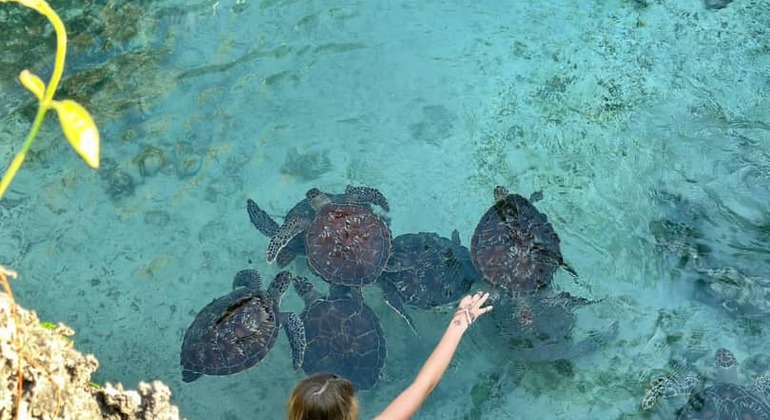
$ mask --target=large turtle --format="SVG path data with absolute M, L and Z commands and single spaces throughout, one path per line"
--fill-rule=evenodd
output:
M 406 304 L 422 309 L 431 309 L 457 301 L 467 293 L 478 276 L 471 262 L 469 250 L 461 245 L 458 230 L 453 230 L 451 239 L 428 232 L 401 234 L 393 240 L 392 254 L 384 271 L 376 283 L 383 289 L 383 296 L 387 304 L 392 307 L 400 314 L 407 314 L 402 305 Z M 412 326 L 411 320 L 406 321 Z
M 276 342 L 279 326 L 284 325 L 288 335 L 294 335 L 298 320 L 297 314 L 279 312 L 280 300 L 290 284 L 292 276 L 286 271 L 279 273 L 271 283 L 266 291 L 260 290 L 260 274 L 255 270 L 240 270 L 234 277 L 233 286 L 234 290 L 227 295 L 214 300 L 200 311 L 186 332 L 181 349 L 182 378 L 184 382 L 191 382 L 203 375 L 229 375 L 248 369 L 263 360 L 268 354 Z
M 386 212 L 390 210 L 387 200 L 378 190 L 368 187 L 356 187 L 348 185 L 343 194 L 326 194 L 330 202 L 339 204 L 354 203 L 371 209 L 370 204 L 374 204 Z M 278 233 L 288 229 L 281 226 L 252 199 L 247 199 L 247 210 L 250 220 L 257 230 L 271 239 Z M 292 261 L 296 256 L 305 254 L 305 238 L 301 230 L 279 250 L 274 258 L 280 267 L 284 267 Z M 284 227 L 292 220 L 309 221 L 315 219 L 316 211 L 306 197 L 299 202 L 286 214 Z
M 358 296 L 347 293 L 348 288 L 337 286 L 331 288 L 330 296 L 324 297 L 314 289 L 311 283 L 305 279 L 298 276 L 294 280 L 295 289 L 305 302 L 306 307 L 301 315 L 298 328 L 292 328 L 293 333 L 289 340 L 292 350 L 293 363 L 296 370 L 301 368 L 307 375 L 319 372 L 330 372 L 346 378 L 351 381 L 357 390 L 367 390 L 372 388 L 381 376 L 387 356 L 386 341 L 378 317 Z
M 595 302 L 584 298 L 576 297 L 566 292 L 553 293 L 545 288 L 529 295 L 527 308 L 523 310 L 516 299 L 505 295 L 496 296 L 495 309 L 491 314 L 490 318 L 494 323 L 500 337 L 504 339 L 511 350 L 510 358 L 522 361 L 552 361 L 564 359 L 571 359 L 596 350 L 602 347 L 617 336 L 619 328 L 617 320 L 604 330 L 592 331 L 584 338 L 576 342 L 573 337 L 576 321 L 575 309 Z
M 266 252 L 268 262 L 273 262 L 282 250 L 298 235 L 304 235 L 307 260 L 310 267 L 326 281 L 333 285 L 341 285 L 356 288 L 360 294 L 360 287 L 375 282 L 385 267 L 391 251 L 391 233 L 387 224 L 372 211 L 369 206 L 357 204 L 361 202 L 376 203 L 382 196 L 366 194 L 372 189 L 366 190 L 359 189 L 360 195 L 355 196 L 358 202 L 334 203 L 328 195 L 313 187 L 305 196 L 316 214 L 311 218 L 306 214 L 298 214 L 288 218 L 271 239 Z
M 555 272 L 561 266 L 574 276 L 578 275 L 564 262 L 560 248 L 560 240 L 545 214 L 541 213 L 532 203 L 543 197 L 540 192 L 533 194 L 529 200 L 518 194 L 510 194 L 503 186 L 497 186 L 494 190 L 495 203 L 481 218 L 471 239 L 470 250 L 473 263 L 487 283 L 511 296 L 522 296 L 549 285 Z
M 682 377 L 673 376 L 662 376 L 653 380 L 642 401 L 642 409 L 652 410 L 662 399 L 676 397 L 689 397 L 685 405 L 677 410 L 678 419 L 770 419 L 770 406 L 767 399 L 770 395 L 770 375 L 765 374 L 758 376 L 748 388 L 739 383 L 736 358 L 732 352 L 721 347 L 715 353 L 714 364 L 716 373 L 715 382 L 704 387 L 702 382 L 695 374 Z

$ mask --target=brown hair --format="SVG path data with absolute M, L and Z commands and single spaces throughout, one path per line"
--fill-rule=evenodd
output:
M 358 407 L 354 388 L 351 382 L 334 374 L 320 373 L 306 377 L 294 388 L 288 402 L 288 420 L 358 420 Z

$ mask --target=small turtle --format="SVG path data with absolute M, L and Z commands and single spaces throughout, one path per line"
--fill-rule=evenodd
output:
M 386 198 L 377 189 L 366 187 L 355 187 L 348 185 L 344 194 L 326 194 L 332 203 L 354 203 L 371 209 L 369 204 L 375 204 L 385 211 L 389 211 L 389 206 Z M 247 199 L 247 211 L 252 223 L 259 232 L 272 239 L 278 233 L 289 229 L 281 226 L 251 199 Z M 281 268 L 286 266 L 298 255 L 305 255 L 305 238 L 301 230 L 279 250 L 273 258 Z M 295 219 L 309 221 L 315 218 L 316 212 L 309 200 L 305 198 L 296 204 L 287 214 L 285 218 L 286 224 Z
M 308 375 L 319 372 L 330 372 L 346 378 L 351 381 L 357 390 L 369 390 L 376 384 L 382 373 L 387 355 L 386 340 L 378 318 L 374 312 L 357 296 L 346 293 L 349 289 L 341 286 L 332 287 L 329 298 L 321 296 L 305 278 L 294 277 L 294 288 L 305 302 L 305 308 L 299 319 L 299 322 L 289 339 L 295 371 L 301 368 Z
M 278 274 L 271 283 L 266 291 L 260 290 L 261 280 L 258 271 L 249 269 L 240 271 L 236 274 L 233 283 L 234 290 L 229 294 L 214 300 L 201 310 L 186 332 L 181 349 L 182 378 L 184 382 L 191 382 L 203 375 L 229 375 L 248 369 L 263 360 L 268 354 L 276 342 L 279 326 L 283 324 L 288 334 L 295 334 L 289 330 L 297 325 L 297 315 L 279 312 L 280 301 L 291 281 L 291 275 L 285 271 Z
M 384 271 L 376 283 L 382 288 L 385 301 L 400 314 L 406 314 L 402 304 L 406 304 L 422 309 L 431 309 L 457 301 L 467 293 L 478 276 L 471 262 L 469 250 L 461 245 L 458 231 L 454 229 L 451 240 L 434 233 L 412 233 L 400 235 L 393 240 L 392 254 Z M 412 320 L 406 320 L 411 325 Z
M 504 295 L 495 297 L 495 308 L 490 317 L 494 322 L 500 337 L 504 338 L 512 351 L 509 357 L 522 361 L 552 361 L 564 359 L 572 359 L 599 349 L 617 336 L 619 329 L 618 321 L 614 321 L 610 326 L 603 330 L 591 331 L 586 338 L 576 342 L 572 337 L 577 318 L 574 312 L 576 308 L 597 302 L 582 298 L 576 297 L 566 292 L 555 293 L 545 289 L 529 295 L 526 308 L 522 309 L 517 299 Z
M 542 193 L 538 192 L 532 195 L 529 200 L 518 194 L 509 194 L 505 187 L 497 186 L 494 191 L 495 204 L 483 215 L 476 228 L 471 241 L 470 250 L 473 263 L 487 283 L 506 292 L 511 296 L 526 295 L 550 284 L 555 271 L 561 266 L 574 276 L 578 274 L 564 262 L 560 248 L 560 240 L 545 214 L 541 213 L 532 203 L 542 198 Z
M 727 349 L 721 348 L 715 352 L 714 364 L 716 372 L 716 382 L 704 387 L 700 379 L 695 375 L 688 375 L 682 378 L 675 376 L 662 376 L 654 379 L 645 393 L 641 405 L 644 410 L 652 410 L 662 399 L 676 397 L 689 397 L 685 405 L 677 410 L 677 418 L 682 419 L 770 419 L 770 406 L 767 401 L 770 391 L 770 375 L 765 374 L 757 377 L 749 388 L 743 386 L 738 383 L 737 362 L 733 353 Z

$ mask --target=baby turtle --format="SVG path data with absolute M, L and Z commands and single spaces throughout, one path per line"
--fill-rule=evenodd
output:
M 487 283 L 513 296 L 528 294 L 546 286 L 550 283 L 555 272 L 561 265 L 572 275 L 578 276 L 564 261 L 560 249 L 560 240 L 545 214 L 541 213 L 532 203 L 542 198 L 542 194 L 538 192 L 532 195 L 529 200 L 518 194 L 510 194 L 503 186 L 497 186 L 494 191 L 495 204 L 483 215 L 476 228 L 471 241 L 470 250 L 473 263 Z
M 422 309 L 431 309 L 460 300 L 468 292 L 478 276 L 471 262 L 469 250 L 461 245 L 458 231 L 454 229 L 451 240 L 434 233 L 411 233 L 400 235 L 393 240 L 392 253 L 385 270 L 376 283 L 382 288 L 385 302 L 401 314 L 406 314 L 402 304 L 406 304 Z M 411 326 L 411 319 L 407 321 Z
M 733 353 L 727 349 L 721 348 L 715 352 L 714 364 L 716 372 L 716 383 L 704 387 L 700 379 L 695 375 L 688 375 L 682 378 L 674 376 L 661 376 L 652 381 L 642 400 L 642 409 L 647 410 L 653 409 L 661 399 L 674 397 L 689 396 L 686 404 L 677 411 L 677 419 L 770 419 L 770 406 L 767 401 L 770 391 L 770 375 L 765 374 L 757 377 L 749 388 L 743 386 L 738 383 L 737 362 Z
M 247 199 L 247 211 L 252 223 L 259 232 L 272 239 L 277 233 L 289 230 L 288 223 L 295 219 L 307 223 L 315 218 L 316 211 L 306 197 L 299 202 L 286 214 L 284 227 L 281 226 L 251 199 Z M 331 203 L 343 204 L 348 203 L 354 203 L 371 209 L 370 203 L 376 205 L 385 211 L 389 211 L 389 206 L 387 200 L 378 190 L 368 187 L 356 187 L 348 185 L 344 194 L 326 194 Z M 281 268 L 286 266 L 298 255 L 305 255 L 305 237 L 303 228 L 278 251 L 275 256 L 268 255 L 268 262 L 275 260 Z
M 576 308 L 597 302 L 582 298 L 576 297 L 566 292 L 553 293 L 548 290 L 541 290 L 528 296 L 527 305 L 524 309 L 516 299 L 505 295 L 498 296 L 494 304 L 495 308 L 490 317 L 494 322 L 500 337 L 504 338 L 511 349 L 510 358 L 522 361 L 552 361 L 564 359 L 572 359 L 599 349 L 617 336 L 619 329 L 618 321 L 614 322 L 604 330 L 590 332 L 587 337 L 575 342 L 572 336 L 575 328 L 577 318 L 574 312 Z
M 279 312 L 280 301 L 291 281 L 291 275 L 285 271 L 278 274 L 271 283 L 266 291 L 260 290 L 261 279 L 257 270 L 240 270 L 235 276 L 233 283 L 234 290 L 229 294 L 214 300 L 199 312 L 185 334 L 181 350 L 182 378 L 184 382 L 191 382 L 203 375 L 229 375 L 248 369 L 263 360 L 268 354 L 276 342 L 279 326 L 284 325 L 288 335 L 295 334 L 288 329 L 295 327 L 298 322 L 297 315 Z
M 294 287 L 298 294 L 302 296 L 306 306 L 299 320 L 299 327 L 294 329 L 289 341 L 292 349 L 293 364 L 296 370 L 301 369 L 308 375 L 319 372 L 330 372 L 346 378 L 351 381 L 357 390 L 369 390 L 376 384 L 382 373 L 387 355 L 386 340 L 378 318 L 374 312 L 358 297 L 347 295 L 345 287 L 333 287 L 329 297 L 322 297 L 305 278 L 294 277 Z

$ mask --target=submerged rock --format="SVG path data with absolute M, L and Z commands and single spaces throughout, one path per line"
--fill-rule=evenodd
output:
M 114 386 L 108 383 L 103 388 L 91 383 L 91 375 L 98 367 L 98 361 L 93 355 L 84 355 L 74 349 L 73 341 L 68 337 L 75 332 L 61 324 L 55 327 L 41 324 L 35 313 L 17 306 L 16 324 L 12 315 L 11 302 L 6 294 L 0 292 L 0 420 L 13 419 L 17 409 L 17 371 L 21 359 L 24 388 L 21 401 L 20 418 L 37 419 L 149 419 L 180 420 L 179 409 L 170 403 L 171 391 L 166 385 L 159 381 L 138 384 L 138 390 L 124 390 L 121 384 Z M 22 354 L 18 352 L 16 332 L 18 328 Z

